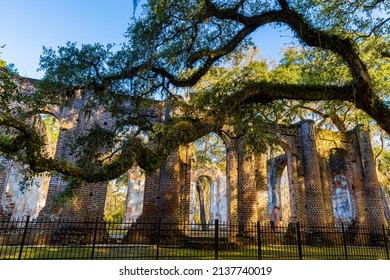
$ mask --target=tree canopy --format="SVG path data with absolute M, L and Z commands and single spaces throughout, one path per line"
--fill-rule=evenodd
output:
M 224 1 L 200 0 L 183 1 L 179 0 L 150 0 L 143 3 L 141 16 L 133 19 L 126 34 L 128 42 L 120 46 L 95 44 L 78 47 L 76 43 L 70 43 L 55 50 L 44 47 L 40 65 L 45 74 L 32 94 L 26 95 L 16 86 L 15 73 L 3 67 L 0 76 L 1 96 L 0 127 L 13 132 L 0 137 L 0 151 L 8 157 L 16 156 L 37 172 L 54 171 L 90 182 L 107 180 L 119 177 L 136 162 L 147 172 L 155 171 L 170 153 L 180 145 L 194 141 L 211 132 L 219 132 L 226 123 L 255 140 L 262 124 L 269 122 L 287 123 L 311 113 L 321 117 L 321 122 L 331 124 L 343 131 L 353 123 L 351 111 L 369 123 L 373 122 L 386 132 L 390 133 L 389 65 L 390 53 L 390 5 L 389 1 L 373 0 L 328 1 L 314 0 L 299 1 L 279 0 L 275 1 L 253 0 Z M 42 136 L 27 123 L 32 116 L 50 104 L 62 106 L 79 91 L 89 96 L 86 112 L 102 106 L 118 120 L 110 132 L 98 127 L 90 129 L 83 139 L 100 139 L 99 145 L 90 145 L 80 140 L 80 157 L 89 157 L 75 163 L 59 158 L 48 158 L 42 151 Z M 286 26 L 293 31 L 299 45 L 288 50 L 280 64 L 272 67 L 263 60 L 254 58 L 255 54 L 250 37 L 259 27 L 269 25 Z M 180 112 L 162 123 L 152 124 L 140 109 L 150 106 L 150 99 L 163 98 Z M 132 113 L 124 104 L 131 103 Z M 105 152 L 95 152 L 104 146 Z M 108 150 L 112 154 L 102 159 Z

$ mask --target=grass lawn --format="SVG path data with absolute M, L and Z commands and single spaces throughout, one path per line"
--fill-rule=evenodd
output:
M 172 247 L 159 247 L 152 245 L 110 244 L 103 245 L 97 245 L 94 249 L 92 245 L 80 246 L 24 246 L 22 253 L 22 259 L 66 259 L 70 260 L 87 259 L 91 259 L 92 255 L 94 259 L 139 259 L 143 260 L 152 259 L 157 259 L 199 260 L 213 260 L 216 253 L 212 250 L 199 250 L 186 248 Z M 317 260 L 326 259 L 345 259 L 345 247 L 324 247 L 302 246 L 302 255 L 303 259 Z M 296 245 L 268 245 L 262 247 L 260 252 L 262 259 L 272 259 L 277 260 L 282 259 L 295 260 L 299 259 L 299 251 Z M 385 248 L 370 247 L 347 247 L 347 251 L 348 259 L 387 259 Z M 243 246 L 233 250 L 224 250 L 218 252 L 218 259 L 258 259 L 258 248 L 255 246 Z M 2 246 L 0 250 L 0 259 L 18 259 L 20 248 L 19 246 Z

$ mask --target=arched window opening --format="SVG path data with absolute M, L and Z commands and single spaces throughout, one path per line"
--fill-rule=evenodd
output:
M 193 142 L 193 147 L 191 173 L 190 208 L 190 221 L 193 225 L 201 228 L 204 230 L 217 219 L 223 223 L 227 222 L 227 210 L 228 212 L 227 199 L 226 166 L 226 148 L 224 143 L 220 137 L 215 133 L 211 133 Z
M 108 222 L 118 223 L 122 222 L 129 223 L 135 222 L 142 212 L 145 184 L 145 172 L 136 164 L 127 171 L 128 172 L 118 178 L 108 181 L 105 206 L 104 214 L 105 218 Z M 133 137 L 139 133 L 139 126 L 127 125 L 117 132 L 118 139 L 126 139 L 130 137 Z M 118 141 L 112 151 L 113 152 L 117 151 L 122 146 L 122 141 Z M 148 135 L 141 133 L 137 137 L 141 137 L 144 141 L 148 142 Z
M 105 207 L 105 217 L 108 222 L 120 222 L 131 223 L 135 222 L 142 212 L 145 182 L 145 172 L 140 167 L 136 166 L 127 171 L 129 172 L 116 179 L 109 181 L 107 188 L 106 202 Z
M 290 199 L 290 190 L 289 186 L 288 173 L 287 166 L 286 166 L 283 171 L 281 177 L 280 190 L 281 188 L 280 195 L 281 199 L 282 219 L 282 223 L 283 225 L 287 225 L 291 216 Z
M 196 223 L 201 225 L 202 230 L 207 230 L 207 226 L 210 221 L 210 211 L 211 183 L 211 179 L 206 176 L 200 176 L 196 182 L 195 205 L 195 212 L 194 219 Z
M 1 205 L 7 214 L 13 219 L 21 219 L 30 216 L 30 218 L 37 218 L 40 212 L 46 204 L 47 197 L 50 178 L 50 174 L 45 172 L 44 173 L 34 174 L 30 171 L 28 167 L 23 165 L 16 161 L 10 160 L 6 169 L 7 176 L 5 183 L 2 205 Z M 59 132 L 59 122 L 56 117 L 48 114 L 41 114 L 35 116 L 32 124 L 35 128 L 43 137 L 45 145 L 43 147 L 43 153 L 48 157 L 54 157 L 58 140 Z
M 268 212 L 270 215 L 275 205 L 280 208 L 281 218 L 281 224 L 287 225 L 291 216 L 290 188 L 290 184 L 288 168 L 288 155 L 281 146 L 277 146 L 272 148 L 268 154 L 267 169 L 268 197 L 269 197 L 268 204 Z

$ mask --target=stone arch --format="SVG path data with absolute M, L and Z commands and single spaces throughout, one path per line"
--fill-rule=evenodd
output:
M 206 222 L 211 224 L 216 219 L 223 223 L 227 223 L 227 211 L 228 213 L 227 200 L 226 175 L 220 170 L 216 168 L 209 168 L 207 169 L 201 169 L 197 170 L 191 174 L 190 206 L 190 223 L 196 223 L 196 211 L 200 211 L 200 205 L 198 208 L 196 204 L 197 198 L 197 192 L 199 195 L 199 190 L 196 188 L 199 188 L 199 183 L 200 179 L 204 179 L 208 180 L 210 185 L 209 190 L 203 190 L 210 193 L 204 197 L 209 200 L 204 202 L 209 205 L 206 215 L 208 218 Z
M 290 204 L 291 216 L 288 222 L 294 222 L 298 221 L 302 223 L 311 225 L 322 224 L 326 221 L 325 217 L 324 204 L 323 184 L 321 180 L 321 175 L 320 164 L 318 156 L 316 132 L 312 121 L 307 120 L 288 126 L 277 126 L 268 128 L 268 133 L 272 134 L 274 138 L 278 140 L 278 144 L 282 147 L 285 152 L 287 159 L 287 165 L 288 181 L 290 196 Z
M 210 187 L 208 191 L 207 203 L 210 205 L 207 222 L 212 224 L 215 219 L 217 219 L 221 222 L 226 223 L 228 219 L 229 211 L 228 186 L 227 177 L 228 162 L 227 164 L 227 144 L 222 134 L 212 133 L 199 139 L 191 144 L 191 160 L 188 209 L 189 209 L 189 221 L 192 222 L 196 221 L 195 217 L 197 212 L 199 215 L 199 205 L 195 205 L 197 195 L 200 185 L 199 186 L 200 180 L 205 179 L 209 181 Z M 213 150 L 213 145 L 216 145 L 216 151 Z M 207 154 L 211 149 L 211 153 Z M 202 160 L 206 157 L 206 161 Z
M 238 223 L 242 225 L 257 221 L 266 222 L 269 220 L 269 215 L 268 206 L 269 202 L 267 172 L 267 153 L 253 153 L 246 148 L 246 143 L 245 136 L 238 137 L 234 137 L 235 133 L 229 132 L 233 136 L 223 135 L 223 139 L 226 144 L 227 150 L 227 180 L 229 212 L 229 222 Z M 264 132 L 270 134 L 278 141 L 277 144 L 284 150 L 287 160 L 287 169 L 289 200 L 290 209 L 286 222 L 293 222 L 298 220 L 304 222 L 306 221 L 305 195 L 303 179 L 304 177 L 303 173 L 302 154 L 300 134 L 300 124 L 288 126 L 277 126 L 266 127 Z
M 62 174 L 57 174 L 51 177 L 48 193 L 47 203 L 40 215 L 42 219 L 47 219 L 56 220 L 61 219 L 77 220 L 81 221 L 94 219 L 96 217 L 101 219 L 104 218 L 104 209 L 107 187 L 107 182 L 83 183 L 82 187 L 74 190 L 74 199 L 68 200 L 64 203 L 60 204 L 56 203 L 56 197 L 64 191 L 69 183 Z M 92 127 L 96 124 L 101 125 L 107 123 L 109 127 L 113 120 L 111 116 L 98 108 L 90 114 L 84 114 L 84 107 L 88 98 L 90 97 L 88 93 L 82 95 L 81 91 L 77 91 L 72 97 L 67 106 L 59 108 L 53 108 L 53 115 L 58 116 L 60 128 L 55 156 L 69 161 L 73 163 L 77 161 L 77 153 L 74 148 L 75 141 L 77 141 L 78 137 L 84 135 Z
M 286 153 L 278 156 L 271 158 L 267 161 L 267 170 L 268 192 L 268 213 L 270 214 L 275 205 L 281 208 L 281 217 L 283 218 L 283 222 L 287 222 L 290 217 L 288 213 L 290 208 L 289 202 L 290 200 L 289 196 L 289 192 L 288 179 L 286 181 L 287 171 L 287 158 Z M 286 192 L 286 186 L 287 188 L 287 195 Z
M 291 146 L 290 147 L 292 139 L 290 139 L 285 135 L 281 135 L 278 142 L 278 146 L 284 151 L 277 155 L 269 157 L 267 161 L 267 177 L 268 199 L 268 215 L 270 214 L 274 206 L 280 207 L 282 220 L 283 224 L 286 225 L 290 222 L 295 220 L 296 216 L 296 199 L 294 184 L 297 180 L 293 180 L 297 173 L 296 166 L 296 156 L 293 156 Z

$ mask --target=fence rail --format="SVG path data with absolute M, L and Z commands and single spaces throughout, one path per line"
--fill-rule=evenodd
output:
M 212 224 L 202 227 L 196 224 L 174 223 L 165 222 L 109 223 L 98 219 L 84 222 L 72 221 L 56 221 L 32 220 L 28 219 L 17 221 L 0 221 L 0 259 L 139 259 L 143 260 L 154 259 L 186 259 L 190 260 L 201 259 L 271 259 L 278 260 L 287 259 L 291 260 L 314 259 L 357 259 L 361 260 L 372 259 L 389 259 L 389 245 L 390 229 L 383 226 L 376 227 L 348 226 L 344 225 L 334 226 L 308 226 L 297 223 L 277 228 L 274 232 L 268 224 L 222 224 L 217 220 Z

